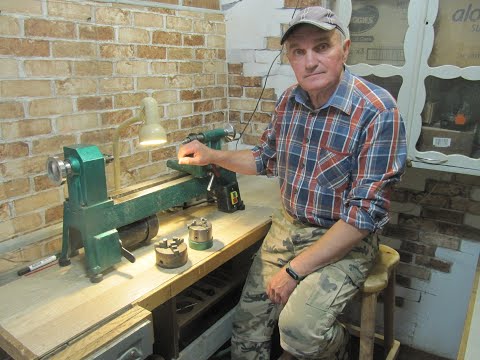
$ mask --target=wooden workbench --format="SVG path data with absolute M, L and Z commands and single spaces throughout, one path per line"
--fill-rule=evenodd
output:
M 205 217 L 212 223 L 214 242 L 213 247 L 205 251 L 188 250 L 188 263 L 180 268 L 167 270 L 156 266 L 153 245 L 142 247 L 134 252 L 137 260 L 132 264 L 124 259 L 105 275 L 102 282 L 93 285 L 86 275 L 82 254 L 72 258 L 72 264 L 67 267 L 54 266 L 14 281 L 0 287 L 0 347 L 16 359 L 33 359 L 47 357 L 70 359 L 80 358 L 95 351 L 143 319 L 149 318 L 151 311 L 265 236 L 270 226 L 272 209 L 279 206 L 278 180 L 252 176 L 239 176 L 241 196 L 246 206 L 245 210 L 229 214 L 218 212 L 215 204 L 194 207 L 161 217 L 158 239 L 175 236 L 183 237 L 188 243 L 187 224 L 200 217 Z

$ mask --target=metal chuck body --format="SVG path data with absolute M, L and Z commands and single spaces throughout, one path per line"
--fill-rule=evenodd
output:
M 185 265 L 188 260 L 187 247 L 182 238 L 175 237 L 172 239 L 164 239 L 155 244 L 156 262 L 157 265 L 163 268 L 176 268 Z
M 205 218 L 201 218 L 200 220 L 195 220 L 190 224 L 188 225 L 189 235 L 189 245 L 192 249 L 199 250 L 205 250 L 213 246 L 212 226 L 210 222 Z

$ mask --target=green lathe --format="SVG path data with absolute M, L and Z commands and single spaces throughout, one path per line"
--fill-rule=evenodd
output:
M 176 160 L 167 160 L 167 166 L 180 172 L 176 175 L 163 177 L 156 181 L 150 181 L 125 189 L 109 196 L 107 189 L 105 166 L 113 159 L 101 153 L 97 146 L 91 145 L 72 145 L 64 148 L 64 161 L 55 156 L 48 159 L 47 168 L 49 178 L 60 186 L 66 179 L 68 188 L 68 198 L 64 201 L 62 251 L 59 260 L 60 266 L 70 266 L 70 257 L 77 255 L 80 248 L 84 248 L 87 270 L 92 282 L 100 282 L 103 278 L 103 274 L 108 268 L 121 261 L 122 255 L 133 263 L 136 257 L 128 250 L 138 246 L 142 243 L 149 243 L 151 239 L 157 235 L 159 225 L 156 214 L 161 211 L 190 202 L 201 197 L 207 197 L 216 199 L 219 211 L 230 212 L 244 209 L 235 173 L 215 166 L 193 166 L 179 165 Z M 235 130 L 229 125 L 223 129 L 216 129 L 202 133 L 189 135 L 183 142 L 198 140 L 215 149 L 220 149 L 223 142 L 230 141 L 235 137 Z

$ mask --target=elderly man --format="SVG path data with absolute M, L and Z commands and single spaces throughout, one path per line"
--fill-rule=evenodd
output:
M 269 359 L 271 335 L 278 322 L 283 353 L 281 359 L 346 359 L 345 345 L 348 341 L 348 333 L 336 319 L 347 303 L 358 291 L 365 279 L 378 251 L 376 231 L 388 222 L 389 190 L 403 172 L 406 159 L 405 129 L 395 101 L 387 91 L 350 73 L 344 66 L 350 47 L 346 29 L 333 12 L 321 7 L 312 7 L 301 10 L 294 18 L 281 40 L 298 83 L 287 89 L 278 101 L 273 115 L 257 146 L 251 150 L 231 151 L 212 150 L 195 141 L 180 147 L 178 156 L 180 163 L 197 165 L 214 164 L 244 174 L 278 176 L 283 207 L 273 214 L 271 228 L 253 262 L 234 319 L 232 343 L 232 359 Z

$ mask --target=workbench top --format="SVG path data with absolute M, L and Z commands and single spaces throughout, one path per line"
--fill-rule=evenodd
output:
M 240 193 L 247 209 L 229 214 L 217 211 L 216 204 L 205 204 L 161 216 L 158 235 L 151 244 L 135 250 L 136 262 L 132 264 L 124 259 L 105 274 L 102 282 L 93 285 L 87 276 L 84 265 L 83 253 L 72 258 L 72 265 L 65 267 L 54 266 L 28 276 L 24 276 L 1 287 L 0 326 L 0 346 L 15 358 L 38 358 L 59 351 L 102 323 L 115 317 L 136 305 L 151 311 L 248 247 L 264 237 L 269 228 L 272 210 L 280 206 L 278 180 L 254 176 L 239 176 Z M 204 216 L 212 223 L 214 243 L 212 248 L 199 252 L 188 247 L 188 263 L 177 269 L 164 269 L 156 266 L 153 243 L 162 238 L 177 236 L 188 242 L 187 223 Z

